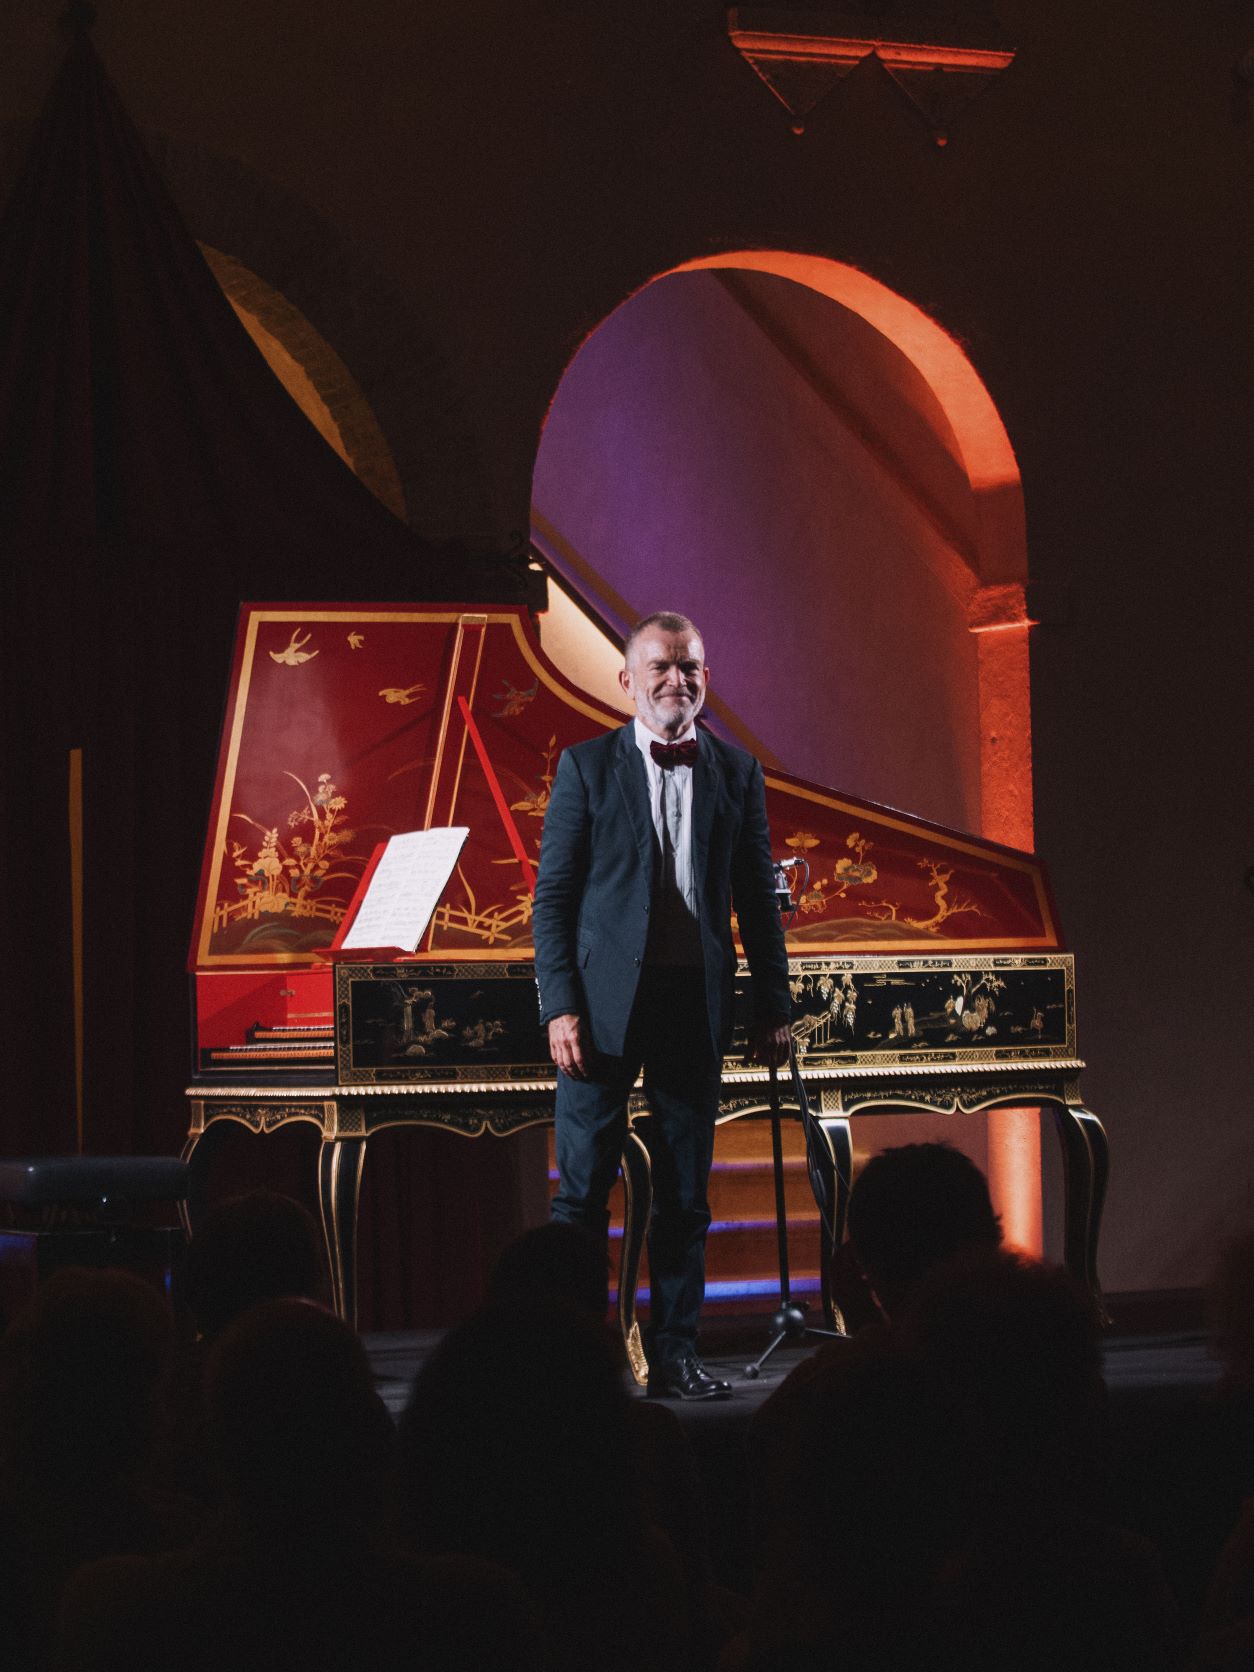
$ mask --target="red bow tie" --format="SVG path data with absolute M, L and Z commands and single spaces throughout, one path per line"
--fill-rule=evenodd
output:
M 696 763 L 698 751 L 697 741 L 695 737 L 682 742 L 666 744 L 655 741 L 650 742 L 650 752 L 653 759 L 664 769 L 677 765 L 692 766 Z

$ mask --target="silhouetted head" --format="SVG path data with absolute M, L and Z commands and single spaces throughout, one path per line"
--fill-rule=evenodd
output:
M 392 1454 L 393 1426 L 377 1394 L 365 1350 L 349 1326 L 313 1302 L 289 1299 L 264 1303 L 243 1314 L 223 1331 L 210 1354 L 207 1370 L 207 1403 L 216 1456 L 228 1491 L 254 1522 L 291 1524 L 309 1531 L 370 1516 L 381 1502 Z
M 579 1565 L 596 1554 L 600 1559 L 639 1514 L 638 1486 L 632 1467 L 632 1444 L 622 1372 L 604 1329 L 568 1306 L 487 1306 L 449 1332 L 419 1373 L 399 1430 L 406 1519 L 421 1545 L 432 1552 L 457 1551 L 490 1557 L 534 1578 L 562 1561 Z
M 529 1308 L 539 1305 L 567 1305 L 596 1323 L 604 1323 L 607 1298 L 608 1259 L 604 1240 L 582 1227 L 555 1221 L 525 1232 L 503 1251 L 493 1272 L 489 1288 L 489 1300 L 494 1306 Z
M 189 1307 L 201 1332 L 211 1338 L 235 1317 L 260 1302 L 283 1298 L 322 1299 L 323 1267 L 319 1232 L 310 1214 L 295 1200 L 267 1190 L 257 1190 L 215 1205 L 190 1241 L 186 1269 L 186 1291 Z
M 1001 1224 L 993 1209 L 985 1177 L 965 1155 L 945 1143 L 925 1143 L 890 1148 L 871 1158 L 854 1182 L 848 1209 L 849 1238 L 856 1257 L 886 1314 L 895 1317 L 931 1268 L 966 1248 L 996 1249 L 1001 1243 Z
M 37 1478 L 54 1476 L 83 1489 L 99 1481 L 124 1479 L 143 1462 L 153 1438 L 158 1407 L 158 1387 L 172 1333 L 165 1300 L 153 1286 L 124 1271 L 71 1268 L 57 1272 L 43 1284 L 30 1306 L 16 1318 L 0 1346 L 0 1445 L 12 1449 L 5 1461 L 9 1467 Z

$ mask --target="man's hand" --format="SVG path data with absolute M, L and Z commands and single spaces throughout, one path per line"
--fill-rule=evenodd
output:
M 576 1014 L 566 1014 L 553 1018 L 548 1024 L 549 1047 L 552 1059 L 560 1071 L 575 1080 L 585 1080 L 587 1076 L 584 1059 L 581 1017 Z
M 791 1032 L 789 1023 L 785 1021 L 776 1023 L 756 1023 L 750 1033 L 749 1062 L 759 1062 L 766 1066 L 782 1067 L 789 1061 Z

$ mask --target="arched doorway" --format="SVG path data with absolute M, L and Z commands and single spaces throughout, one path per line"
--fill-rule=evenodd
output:
M 580 602 L 615 635 L 652 607 L 684 609 L 703 625 L 711 648 L 713 721 L 764 758 L 801 775 L 1020 847 L 1032 847 L 1025 540 L 1021 485 L 1012 447 L 992 399 L 961 346 L 913 302 L 839 261 L 778 251 L 743 250 L 689 262 L 652 280 L 616 309 L 581 345 L 558 386 L 538 452 L 533 489 L 533 537 L 566 593 L 541 629 L 551 653 L 575 679 L 598 689 L 612 677 L 614 655 L 577 610 Z M 1036 1116 L 996 1115 L 974 1153 L 986 1165 L 1009 1238 L 1021 1246 L 1040 1248 L 1040 1158 Z

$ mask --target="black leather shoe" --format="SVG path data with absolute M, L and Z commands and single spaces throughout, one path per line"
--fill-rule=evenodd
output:
M 650 1365 L 647 1393 L 650 1398 L 674 1397 L 685 1400 L 703 1400 L 724 1399 L 732 1396 L 731 1382 L 712 1376 L 696 1354 L 689 1354 L 680 1358 Z

